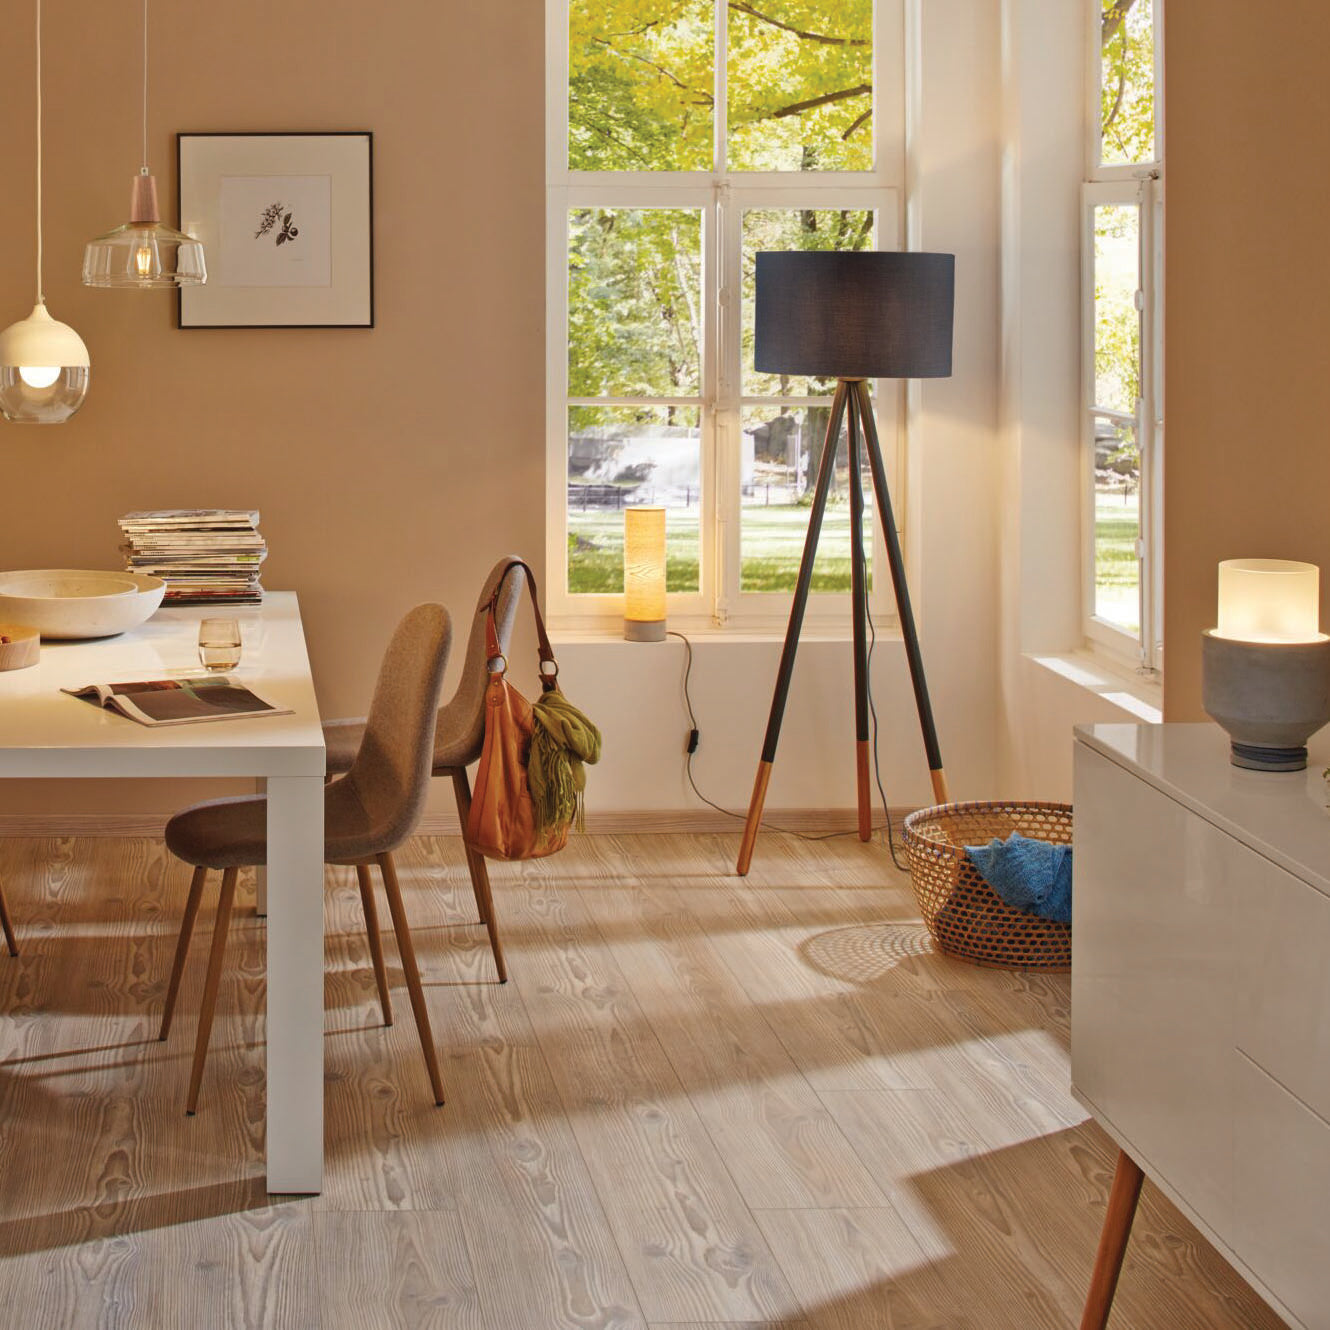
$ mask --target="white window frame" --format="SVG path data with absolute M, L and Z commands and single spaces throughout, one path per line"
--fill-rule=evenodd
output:
M 1088 16 L 1087 178 L 1082 197 L 1082 375 L 1081 398 L 1083 631 L 1088 645 L 1150 674 L 1163 672 L 1163 440 L 1164 189 L 1163 0 L 1153 0 L 1155 160 L 1151 163 L 1102 164 L 1100 32 L 1103 0 L 1085 0 Z M 1131 416 L 1140 454 L 1138 563 L 1140 594 L 1139 633 L 1135 636 L 1096 615 L 1094 448 L 1094 417 L 1107 413 L 1095 403 L 1094 344 L 1095 321 L 1094 208 L 1113 204 L 1139 208 L 1139 285 L 1136 302 L 1141 318 L 1140 397 Z
M 874 209 L 877 215 L 877 249 L 897 249 L 903 213 L 904 139 L 904 0 L 873 0 L 874 168 L 864 172 L 727 172 L 725 66 L 720 59 L 715 80 L 714 172 L 581 172 L 568 168 L 568 0 L 547 0 L 547 487 L 547 598 L 553 622 L 566 629 L 599 627 L 623 614 L 623 595 L 568 593 L 567 414 L 572 405 L 675 405 L 698 408 L 701 434 L 700 569 L 698 593 L 670 593 L 668 607 L 672 622 L 762 631 L 783 627 L 790 610 L 790 594 L 743 592 L 740 583 L 742 409 L 748 406 L 777 403 L 793 406 L 827 404 L 831 398 L 745 398 L 740 381 L 742 216 L 749 208 Z M 568 397 L 568 293 L 567 216 L 576 207 L 653 207 L 700 208 L 702 216 L 702 334 L 700 395 L 676 398 Z M 904 396 L 893 381 L 876 382 L 877 421 L 899 529 L 904 540 L 903 461 L 899 444 Z M 889 624 L 894 613 L 882 534 L 874 518 L 871 609 L 876 621 Z M 809 597 L 807 619 L 849 626 L 849 595 L 824 593 Z M 725 0 L 715 0 L 717 50 L 724 53 L 727 10 Z

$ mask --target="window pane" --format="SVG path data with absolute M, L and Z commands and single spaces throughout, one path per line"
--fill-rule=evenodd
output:
M 1135 205 L 1103 205 L 1094 208 L 1094 271 L 1095 315 L 1094 331 L 1095 405 L 1134 415 L 1140 388 L 1140 355 L 1141 317 L 1136 307 L 1136 293 L 1140 285 L 1139 250 L 1139 208 Z
M 654 505 L 666 507 L 667 591 L 696 592 L 699 588 L 700 433 L 698 408 L 666 407 L 569 408 L 568 457 L 568 590 L 572 593 L 621 593 L 623 589 L 623 509 L 635 505 Z
M 728 164 L 732 170 L 798 171 L 867 170 L 872 169 L 872 0 L 756 0 L 756 4 L 732 0 L 728 6 Z
M 714 11 L 710 0 L 571 0 L 569 43 L 569 166 L 577 170 L 677 171 L 712 169 L 713 160 L 714 51 L 715 43 Z
M 1130 164 L 1151 162 L 1156 159 L 1155 137 L 1153 0 L 1102 0 L 1101 37 L 1101 161 L 1106 164 Z
M 1094 420 L 1095 524 L 1094 528 L 1095 616 L 1134 636 L 1139 634 L 1140 602 L 1140 567 L 1136 544 L 1140 536 L 1140 458 L 1133 425 L 1098 416 Z
M 753 368 L 755 253 L 765 251 L 818 250 L 871 250 L 874 243 L 874 212 L 868 210 L 807 209 L 766 209 L 746 211 L 743 216 L 742 263 L 743 285 L 743 317 L 742 340 L 743 387 L 744 396 L 827 396 L 834 390 L 835 380 L 757 373 Z
M 829 404 L 820 406 L 762 406 L 744 408 L 741 468 L 741 587 L 744 591 L 791 593 L 794 589 L 807 531 L 808 520 L 830 412 Z M 851 582 L 849 492 L 849 470 L 845 438 L 842 430 L 836 472 L 822 526 L 812 580 L 812 591 L 849 591 Z M 865 499 L 864 547 L 871 580 L 873 505 L 870 473 L 864 468 Z
M 572 397 L 610 396 L 692 396 L 700 394 L 701 294 L 701 212 L 697 209 L 604 209 L 572 209 L 568 225 L 569 281 L 569 392 Z

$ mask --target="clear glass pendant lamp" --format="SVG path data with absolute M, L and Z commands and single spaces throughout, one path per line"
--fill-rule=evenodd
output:
M 36 0 L 36 234 L 37 297 L 32 314 L 0 331 L 0 415 L 12 423 L 58 424 L 67 420 L 81 407 L 89 387 L 90 361 L 86 345 L 71 327 L 52 318 L 47 310 L 43 290 L 42 135 L 41 0 Z
M 84 249 L 83 283 L 95 287 L 151 289 L 203 284 L 207 279 L 203 243 L 161 222 L 155 181 L 148 167 L 148 0 L 143 3 L 143 165 L 132 183 L 129 221 L 90 241 Z

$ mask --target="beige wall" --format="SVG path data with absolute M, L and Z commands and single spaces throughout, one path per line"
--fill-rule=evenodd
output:
M 1283 557 L 1313 561 L 1322 566 L 1322 624 L 1330 622 L 1330 269 L 1330 89 L 1322 59 L 1330 39 L 1330 9 L 1288 2 L 1254 7 L 1246 0 L 1181 1 L 1167 5 L 1167 249 L 1166 646 L 1165 703 L 1169 719 L 1199 719 L 1199 633 L 1214 622 L 1216 563 L 1227 556 Z
M 139 153 L 139 11 L 129 3 L 59 0 L 46 6 L 46 292 L 53 315 L 78 329 L 92 353 L 91 391 L 80 415 L 57 429 L 0 424 L 0 567 L 117 566 L 117 515 L 136 507 L 257 505 L 272 550 L 264 581 L 300 591 L 324 714 L 363 710 L 379 654 L 396 616 L 418 600 L 441 598 L 462 618 L 490 561 L 510 549 L 541 559 L 543 510 L 543 5 L 537 0 L 497 7 L 489 0 L 402 0 L 388 7 L 355 0 L 238 0 L 154 5 L 150 155 L 174 219 L 175 131 L 370 129 L 374 134 L 376 328 L 372 330 L 176 330 L 173 295 L 86 290 L 78 281 L 83 241 L 123 220 Z M 33 302 L 30 7 L 11 6 L 0 106 L 12 172 L 0 203 L 0 324 L 26 316 Z M 179 800 L 98 782 L 83 790 L 2 783 L 0 809 L 170 807 Z

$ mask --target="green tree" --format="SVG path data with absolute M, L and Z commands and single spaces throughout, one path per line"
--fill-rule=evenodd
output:
M 1120 164 L 1152 162 L 1155 156 L 1153 0 L 1102 0 L 1101 38 L 1101 123 L 1103 162 Z
M 714 9 L 708 0 L 570 0 L 570 166 L 585 170 L 708 170 L 712 168 L 715 109 Z M 834 8 L 816 0 L 730 0 L 727 7 L 727 74 L 730 166 L 735 169 L 866 169 L 871 167 L 872 71 L 871 0 L 841 0 Z

